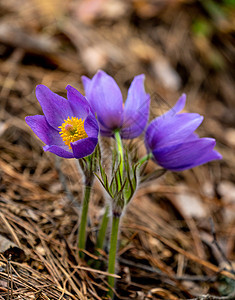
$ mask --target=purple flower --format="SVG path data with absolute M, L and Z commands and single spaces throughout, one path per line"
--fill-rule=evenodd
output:
M 127 99 L 124 104 L 120 89 L 114 79 L 103 71 L 99 70 L 92 79 L 90 79 L 83 75 L 82 79 L 86 94 L 86 96 L 94 112 L 97 116 L 99 122 L 101 135 L 110 137 L 113 136 L 116 130 L 120 130 L 121 137 L 125 139 L 132 139 L 139 136 L 143 131 L 147 125 L 149 114 L 150 96 L 145 92 L 144 85 L 144 80 L 145 76 L 143 74 L 135 77 L 128 91 Z
M 173 108 L 161 116 L 153 120 L 148 126 L 145 136 L 145 143 L 148 151 L 152 153 L 154 160 L 161 166 L 166 169 L 174 171 L 182 171 L 205 163 L 217 159 L 221 159 L 222 157 L 218 152 L 213 149 L 216 142 L 213 138 L 199 138 L 194 132 L 202 122 L 203 117 L 195 113 L 178 113 L 184 108 L 186 100 L 186 95 L 183 94 L 179 99 Z
M 25 118 L 26 122 L 37 136 L 47 145 L 43 147 L 44 151 L 48 151 L 65 158 L 81 158 L 91 154 L 94 150 L 97 144 L 98 140 L 99 127 L 94 115 L 91 111 L 90 106 L 86 99 L 75 89 L 71 86 L 66 86 L 68 100 L 54 93 L 47 87 L 43 85 L 38 85 L 36 89 L 36 96 L 42 108 L 44 115 L 29 116 Z

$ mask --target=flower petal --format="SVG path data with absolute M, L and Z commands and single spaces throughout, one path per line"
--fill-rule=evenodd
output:
M 38 137 L 40 139 L 46 144 L 53 145 L 51 144 L 58 145 L 64 145 L 63 141 L 59 134 L 57 130 L 50 126 L 45 117 L 46 116 L 40 115 L 37 115 L 33 116 L 29 116 L 25 118 L 25 120 L 26 122 L 33 131 Z
M 150 152 L 150 149 L 154 149 L 156 142 L 161 140 L 159 135 L 158 137 L 158 135 L 160 131 L 160 123 L 162 127 L 163 125 L 168 126 L 169 119 L 173 123 L 175 119 L 174 118 L 178 112 L 179 112 L 184 108 L 186 101 L 186 96 L 187 95 L 183 94 L 182 95 L 178 100 L 174 107 L 164 114 L 158 117 L 151 121 L 147 128 L 145 136 L 145 141 L 146 147 Z
M 105 127 L 111 131 L 121 127 L 123 119 L 123 101 L 121 92 L 118 86 L 112 77 L 108 75 L 104 72 L 99 70 L 88 85 L 87 83 L 88 89 L 88 93 L 86 95 L 90 104 L 97 115 L 99 122 Z
M 128 94 L 124 109 L 124 116 L 122 128 L 121 133 L 122 138 L 129 139 L 135 138 L 141 134 L 145 128 L 148 121 L 149 113 L 150 99 L 150 95 L 145 92 L 144 83 L 145 77 L 143 73 L 142 75 L 136 76 L 133 81 L 128 91 Z
M 74 154 L 73 153 L 66 150 L 69 147 L 64 146 L 48 145 L 44 146 L 43 148 L 45 152 L 48 151 L 57 155 L 58 156 L 65 158 L 74 158 Z
M 71 144 L 72 149 L 74 157 L 78 159 L 89 155 L 93 153 L 98 142 L 98 138 L 91 137 L 87 137 L 89 138 L 82 139 L 72 143 Z
M 68 85 L 66 88 L 68 101 L 73 113 L 73 116 L 77 117 L 79 119 L 85 119 L 87 116 L 90 110 L 90 106 L 88 102 L 84 96 L 78 91 L 74 88 L 72 86 Z
M 182 94 L 181 96 L 176 103 L 171 109 L 161 116 L 163 118 L 176 116 L 175 115 L 178 113 L 185 107 L 186 99 L 186 94 Z
M 58 127 L 69 117 L 73 117 L 73 114 L 68 101 L 64 98 L 54 93 L 47 87 L 43 85 L 38 85 L 36 88 L 36 96 L 42 108 L 44 114 L 48 123 L 55 129 L 59 131 Z
M 218 160 L 222 159 L 222 155 L 215 150 L 209 151 L 209 150 L 205 152 L 199 159 L 195 161 L 195 166 L 203 164 L 208 162 L 212 160 Z
M 99 122 L 100 133 L 102 136 L 109 137 L 114 137 L 114 132 L 109 129 L 108 129 L 101 124 Z
M 192 113 L 181 113 L 183 114 L 178 114 L 171 118 L 157 118 L 150 123 L 147 129 L 145 137 L 150 149 L 161 148 L 165 146 L 169 146 L 174 144 L 178 144 L 183 142 L 196 130 L 203 120 L 203 117 L 198 114 Z
M 97 138 L 99 133 L 99 127 L 97 121 L 95 117 L 91 112 L 86 119 L 84 123 L 84 127 L 86 134 L 87 132 L 88 137 L 90 137 Z
M 215 140 L 210 138 L 203 138 L 199 139 L 195 139 L 194 141 L 189 142 L 162 148 L 154 150 L 153 153 L 154 157 L 159 165 L 169 170 L 176 171 L 180 171 L 191 168 L 214 159 L 219 156 L 215 155 L 215 154 L 213 149 L 215 145 Z

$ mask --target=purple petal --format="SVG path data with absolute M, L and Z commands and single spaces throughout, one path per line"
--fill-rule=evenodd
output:
M 112 130 L 108 129 L 101 124 L 99 123 L 100 132 L 101 136 L 110 137 L 114 137 L 114 132 Z
M 203 164 L 208 162 L 212 160 L 218 160 L 222 159 L 222 155 L 215 150 L 214 150 L 207 152 L 203 155 L 195 162 L 195 166 Z
M 91 112 L 86 119 L 84 123 L 84 127 L 86 134 L 87 132 L 88 137 L 90 137 L 97 138 L 98 136 L 99 131 L 99 127 L 97 121 L 95 117 Z
M 153 153 L 154 157 L 160 166 L 173 171 L 180 171 L 191 168 L 208 161 L 215 159 L 215 154 L 213 150 L 215 143 L 215 139 L 205 138 L 197 139 L 191 142 L 183 143 L 184 144 L 175 145 L 154 150 Z
M 36 115 L 34 116 L 29 116 L 25 118 L 26 123 L 28 124 L 33 131 L 45 144 L 54 145 L 64 145 L 63 141 L 58 132 L 58 131 L 51 127 L 48 123 L 44 115 Z
M 78 91 L 74 88 L 72 86 L 68 85 L 66 88 L 68 101 L 73 113 L 73 116 L 77 117 L 79 119 L 85 119 L 87 116 L 90 110 L 90 106 L 88 102 L 84 96 Z
M 42 108 L 44 114 L 48 123 L 55 129 L 59 131 L 58 127 L 69 117 L 72 117 L 73 115 L 72 111 L 69 105 L 69 102 L 64 98 L 54 93 L 47 87 L 43 85 L 38 85 L 36 88 L 36 96 Z
M 183 142 L 196 130 L 203 120 L 203 117 L 198 114 L 192 113 L 181 113 L 183 114 L 178 114 L 171 118 L 162 118 L 162 117 L 154 119 L 149 125 L 147 129 L 145 137 L 149 148 L 152 149 L 161 148 L 165 146 L 169 146 L 173 144 L 178 144 Z
M 108 129 L 113 130 L 121 127 L 123 119 L 123 101 L 121 92 L 118 86 L 112 77 L 108 75 L 102 71 L 98 71 L 89 84 L 88 93 L 86 95 L 90 104 L 97 115 L 99 121 L 102 125 Z
M 124 116 L 122 128 L 121 133 L 122 138 L 130 139 L 134 138 L 138 136 L 142 133 L 145 128 L 148 121 L 149 114 L 150 96 L 145 92 L 144 83 L 145 76 L 143 75 L 136 76 L 133 81 L 128 91 L 128 94 L 124 109 Z
M 90 155 L 94 151 L 96 146 L 98 142 L 98 138 L 91 137 L 87 137 L 89 138 L 82 139 L 75 142 L 71 143 L 71 145 L 73 152 L 74 157 L 78 159 Z
M 187 139 L 183 142 L 189 142 L 194 141 L 199 139 L 199 137 L 196 133 L 192 133 L 191 135 L 187 137 Z
M 175 115 L 178 113 L 185 107 L 186 99 L 186 94 L 182 94 L 181 96 L 173 107 L 167 112 L 161 116 L 163 118 L 176 116 Z
M 69 148 L 66 146 L 62 147 L 64 146 L 49 145 L 44 146 L 43 148 L 45 152 L 48 151 L 57 155 L 58 156 L 65 158 L 74 158 L 74 154 L 71 152 L 70 152 L 67 150 L 65 150 Z

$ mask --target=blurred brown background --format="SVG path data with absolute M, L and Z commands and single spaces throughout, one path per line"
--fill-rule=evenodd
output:
M 219 296 L 231 294 L 235 290 L 234 274 L 221 270 L 225 267 L 230 271 L 235 259 L 235 127 L 234 47 L 235 5 L 234 0 L 187 0 L 76 0 L 72 1 L 54 0 L 1 0 L 0 5 L 0 249 L 2 253 L 0 271 L 0 300 L 9 298 L 9 268 L 12 268 L 12 299 L 104 299 L 106 286 L 105 276 L 89 269 L 84 271 L 73 266 L 82 263 L 85 268 L 89 267 L 83 262 L 76 262 L 77 213 L 81 195 L 81 180 L 73 160 L 56 160 L 54 156 L 43 152 L 41 143 L 23 121 L 25 116 L 42 113 L 34 94 L 36 84 L 45 84 L 55 92 L 65 96 L 65 88 L 68 83 L 83 92 L 81 75 L 93 76 L 98 69 L 102 69 L 115 78 L 125 97 L 133 77 L 141 73 L 146 75 L 146 90 L 150 93 L 152 102 L 151 118 L 169 109 L 183 92 L 187 94 L 186 111 L 201 113 L 206 118 L 198 131 L 201 136 L 214 137 L 217 141 L 217 149 L 223 156 L 223 160 L 180 173 L 167 173 L 163 179 L 142 186 L 130 205 L 123 220 L 121 232 L 119 273 L 122 277 L 117 284 L 119 297 L 125 299 L 192 299 L 199 295 L 210 293 Z M 92 249 L 104 202 L 100 186 L 96 185 L 90 212 L 90 232 L 88 249 Z M 6 260 L 9 256 L 9 245 L 4 248 L 1 244 L 3 238 L 13 242 L 16 247 L 7 265 Z M 104 270 L 107 254 L 103 252 Z M 157 167 L 150 163 L 148 171 Z

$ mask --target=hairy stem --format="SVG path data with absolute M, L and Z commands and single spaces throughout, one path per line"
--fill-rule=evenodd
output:
M 119 205 L 119 200 L 122 200 L 120 199 L 115 199 L 116 203 L 113 203 L 112 208 L 112 227 L 110 241 L 109 259 L 108 266 L 108 272 L 111 274 L 115 274 L 116 253 L 117 249 L 117 244 L 119 228 L 119 224 L 122 212 L 122 208 L 124 207 Z M 116 143 L 117 151 L 119 154 L 119 173 L 120 175 L 118 179 L 118 189 L 121 189 L 123 182 L 123 178 L 124 164 L 123 160 L 124 158 L 122 142 L 122 141 L 119 130 L 114 132 Z M 113 297 L 113 290 L 115 283 L 115 278 L 110 276 L 108 276 L 108 282 L 110 286 L 110 288 L 108 294 L 112 299 Z
M 102 223 L 101 223 L 97 239 L 96 248 L 99 249 L 103 249 L 104 239 L 105 241 L 105 236 L 109 220 L 109 215 L 108 217 L 109 211 L 109 207 L 107 204 L 105 212 L 102 219 Z
M 112 223 L 112 227 L 110 243 L 109 259 L 108 268 L 108 272 L 111 274 L 115 274 L 115 265 L 116 259 L 117 243 L 119 227 L 120 217 L 113 215 Z M 108 278 L 108 282 L 111 288 L 114 288 L 115 280 L 115 278 L 110 276 Z M 113 293 L 112 289 L 110 289 L 108 294 L 111 298 L 113 297 Z
M 91 184 L 86 184 L 85 187 L 83 202 L 81 217 L 80 225 L 79 230 L 78 244 L 79 250 L 83 250 L 85 249 L 86 239 L 86 234 L 87 218 L 89 203 L 91 188 Z M 82 251 L 79 252 L 80 257 L 82 257 L 84 256 Z
M 116 142 L 117 150 L 120 156 L 120 168 L 121 180 L 123 177 L 123 170 L 124 166 L 123 161 L 123 149 L 122 142 L 121 138 L 120 133 L 119 131 L 115 131 L 115 138 Z

